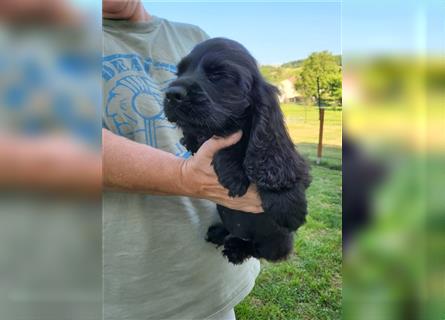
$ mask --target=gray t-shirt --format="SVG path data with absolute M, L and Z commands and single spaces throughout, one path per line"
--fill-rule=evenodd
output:
M 204 240 L 208 227 L 219 220 L 215 204 L 207 201 L 181 197 L 153 196 L 149 195 L 107 192 L 104 196 L 104 287 L 105 319 L 201 319 L 216 317 L 234 307 L 249 293 L 259 272 L 259 261 L 252 259 L 240 266 L 230 265 L 221 254 L 221 250 Z M 104 20 L 103 97 L 104 102 L 103 125 L 113 132 L 129 139 L 155 147 L 185 158 L 191 156 L 179 142 L 182 133 L 164 117 L 162 102 L 165 89 L 175 77 L 176 65 L 182 57 L 189 53 L 194 46 L 209 37 L 200 29 L 191 25 L 171 22 L 155 17 L 148 23 Z

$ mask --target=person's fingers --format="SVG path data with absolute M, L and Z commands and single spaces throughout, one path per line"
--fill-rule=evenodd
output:
M 259 196 L 256 185 L 252 183 L 253 184 L 250 184 L 248 188 L 247 193 L 251 193 L 255 194 L 255 196 L 259 199 L 260 199 Z
M 245 195 L 239 198 L 235 198 L 227 196 L 227 190 L 222 187 L 214 191 L 218 192 L 214 195 L 219 199 L 218 203 L 231 209 L 243 211 L 249 213 L 259 213 L 264 212 L 262 205 L 261 200 L 258 194 L 254 185 L 251 185 Z
M 264 212 L 264 211 L 261 206 L 255 205 L 250 205 L 242 203 L 243 204 L 237 203 L 233 203 L 227 202 L 229 203 L 222 203 L 222 205 L 230 208 L 236 210 L 242 211 L 246 213 L 251 213 L 256 214 Z
M 239 199 L 243 200 L 248 201 L 250 205 L 249 206 L 249 212 L 256 213 L 260 213 L 264 211 L 262 207 L 262 204 L 261 199 L 254 184 L 251 184 L 248 189 L 246 195 Z
M 217 137 L 213 137 L 205 142 L 201 147 L 199 151 L 202 156 L 212 159 L 215 153 L 220 150 L 224 148 L 228 147 L 236 143 L 241 139 L 242 135 L 242 131 L 239 131 L 225 138 Z
M 254 207 L 249 208 L 247 212 L 250 213 L 258 214 L 263 212 L 265 211 L 261 208 L 263 207 L 258 206 L 254 206 Z

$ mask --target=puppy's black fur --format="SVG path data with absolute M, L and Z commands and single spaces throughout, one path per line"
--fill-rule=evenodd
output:
M 232 40 L 221 38 L 214 38 L 197 45 L 178 65 L 178 77 L 167 89 L 165 103 L 165 113 L 170 122 L 175 122 L 183 131 L 184 137 L 182 142 L 187 149 L 194 153 L 198 150 L 202 143 L 213 136 L 227 136 L 242 129 L 243 135 L 239 142 L 218 152 L 214 157 L 213 164 L 220 183 L 229 190 L 229 196 L 243 196 L 251 183 L 256 184 L 265 213 L 257 214 L 248 214 L 218 205 L 217 208 L 223 224 L 211 226 L 208 231 L 207 240 L 215 244 L 224 246 L 223 254 L 234 264 L 239 264 L 250 257 L 263 258 L 273 262 L 284 259 L 291 253 L 293 245 L 293 234 L 305 221 L 307 210 L 305 191 L 310 182 L 308 165 L 297 152 L 285 128 L 283 117 L 277 98 L 278 90 L 264 80 L 259 71 L 255 60 L 243 46 Z

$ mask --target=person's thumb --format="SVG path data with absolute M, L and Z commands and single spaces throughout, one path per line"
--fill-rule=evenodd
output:
M 236 143 L 241 139 L 242 135 L 242 131 L 239 131 L 225 138 L 215 136 L 208 140 L 201 146 L 200 150 L 199 150 L 202 155 L 203 156 L 212 159 L 215 153 L 220 150 L 230 146 Z

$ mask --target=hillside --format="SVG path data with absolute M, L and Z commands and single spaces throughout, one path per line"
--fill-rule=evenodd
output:
M 281 67 L 290 68 L 296 68 L 301 67 L 305 59 L 299 59 L 301 60 L 297 60 L 288 62 L 282 64 Z M 334 56 L 336 60 L 338 65 L 342 65 L 342 62 L 341 55 L 332 55 Z
M 275 66 L 265 65 L 259 67 L 262 74 L 266 79 L 269 82 L 275 85 L 277 85 L 282 81 L 286 79 L 293 78 L 298 78 L 298 75 L 299 77 L 301 71 L 301 67 L 283 67 L 283 65 L 279 66 Z
M 301 67 L 305 59 L 301 59 L 299 60 L 291 61 L 283 64 L 280 66 L 287 68 L 296 68 Z
M 292 78 L 296 79 L 300 75 L 303 62 L 305 61 L 305 59 L 301 59 L 287 62 L 279 66 L 265 65 L 260 66 L 260 70 L 263 75 L 266 79 L 268 81 L 277 86 L 283 80 Z M 341 55 L 334 55 L 337 60 L 337 62 L 340 66 L 342 64 L 341 59 Z

